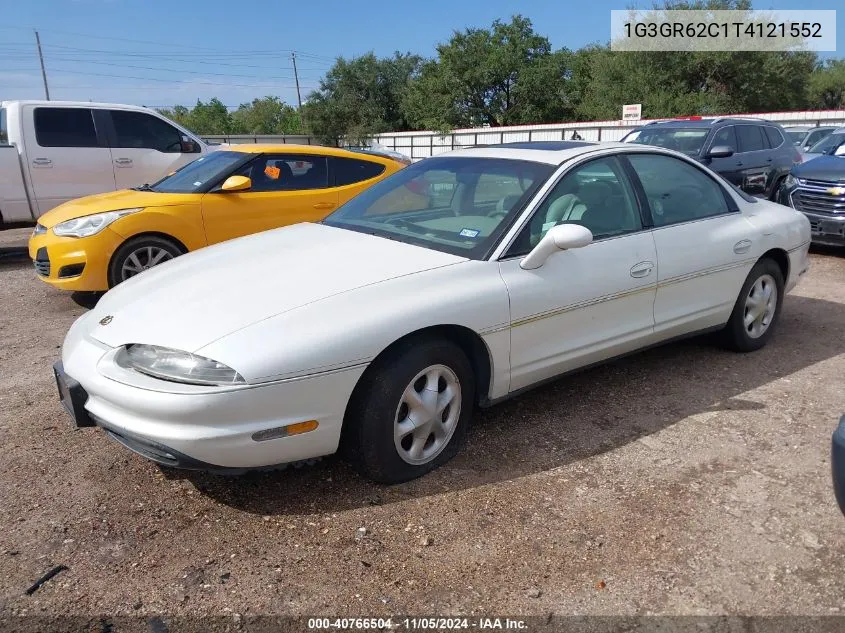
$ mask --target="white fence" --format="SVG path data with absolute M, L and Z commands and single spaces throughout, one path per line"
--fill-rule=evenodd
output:
M 389 149 L 401 152 L 413 160 L 417 160 L 456 149 L 473 146 L 517 142 L 570 140 L 575 132 L 584 140 L 600 142 L 605 141 L 618 141 L 629 131 L 649 121 L 635 122 L 617 120 L 613 121 L 579 122 L 465 129 L 458 129 L 444 135 L 429 131 L 397 132 L 378 135 L 374 140 Z M 785 126 L 794 125 L 845 125 L 845 110 L 825 110 L 819 111 L 779 112 L 769 113 L 720 115 L 741 118 L 761 118 L 771 120 Z M 231 135 L 227 136 L 209 136 L 204 138 L 214 141 L 233 143 L 283 143 L 320 144 L 317 140 L 308 136 Z

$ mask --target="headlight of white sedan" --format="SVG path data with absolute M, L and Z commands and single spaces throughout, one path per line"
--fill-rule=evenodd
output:
M 58 224 L 53 227 L 53 231 L 56 235 L 81 238 L 91 236 L 97 234 L 110 224 L 122 217 L 142 210 L 142 208 L 128 208 L 100 213 L 73 219 Z
M 244 378 L 234 370 L 226 365 L 213 360 L 187 352 L 153 345 L 133 344 L 120 349 L 114 360 L 119 366 L 137 371 L 159 379 L 189 384 L 221 386 L 225 385 L 246 384 Z

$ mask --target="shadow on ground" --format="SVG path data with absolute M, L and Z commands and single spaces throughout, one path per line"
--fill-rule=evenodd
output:
M 367 482 L 336 456 L 327 458 L 314 466 L 228 478 L 203 473 L 167 470 L 168 478 L 188 478 L 202 493 L 229 506 L 260 515 L 337 511 L 469 488 L 540 472 L 620 447 L 698 413 L 727 410 L 756 410 L 767 406 L 744 397 L 745 393 L 845 352 L 845 304 L 791 295 L 786 301 L 777 330 L 766 348 L 756 353 L 738 354 L 722 350 L 710 338 L 698 338 L 653 349 L 606 365 L 569 376 L 477 414 L 463 450 L 453 461 L 423 478 L 397 486 L 381 486 Z

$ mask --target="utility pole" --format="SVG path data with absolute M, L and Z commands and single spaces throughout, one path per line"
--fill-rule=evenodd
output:
M 37 30 L 35 30 L 35 35 L 37 47 L 40 63 L 45 92 L 46 100 L 50 101 L 50 98 L 45 67 L 44 63 L 39 34 Z
M 296 87 L 297 92 L 298 104 L 301 111 L 302 106 L 300 90 L 296 61 L 295 52 L 292 52 L 291 55 L 295 77 Z

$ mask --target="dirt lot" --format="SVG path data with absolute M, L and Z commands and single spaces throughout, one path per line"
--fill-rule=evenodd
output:
M 776 336 L 767 348 L 753 355 L 732 355 L 701 339 L 663 347 L 557 382 L 480 414 L 463 453 L 442 470 L 407 485 L 383 487 L 364 482 L 343 463 L 331 458 L 311 467 L 233 479 L 163 471 L 91 429 L 73 430 L 58 404 L 50 368 L 70 322 L 85 309 L 37 280 L 28 262 L 0 264 L 0 449 L 0 614 L 255 615 L 526 614 L 845 614 L 845 520 L 836 508 L 830 487 L 829 438 L 839 415 L 845 411 L 845 254 L 828 251 L 814 253 L 811 273 L 786 301 Z M 68 568 L 30 596 L 23 591 L 55 564 Z

